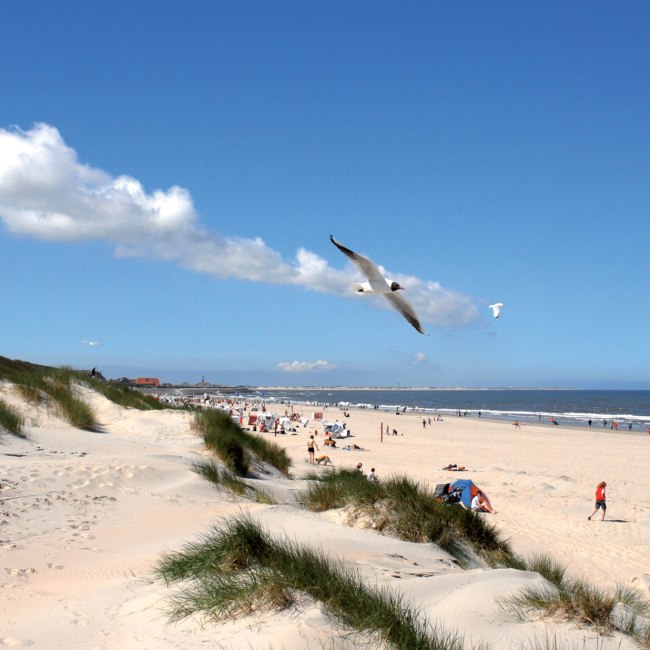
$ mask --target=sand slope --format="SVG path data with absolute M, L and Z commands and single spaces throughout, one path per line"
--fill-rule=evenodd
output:
M 7 384 L 0 387 L 1 396 L 21 408 L 27 417 L 27 440 L 0 433 L 0 647 L 130 649 L 259 648 L 359 648 L 359 639 L 331 622 L 319 605 L 306 599 L 301 608 L 220 624 L 192 619 L 170 626 L 165 609 L 173 591 L 151 577 L 162 552 L 176 550 L 203 533 L 221 517 L 246 510 L 274 534 L 322 549 L 357 568 L 367 582 L 399 591 L 445 629 L 463 631 L 468 649 L 483 639 L 496 648 L 519 648 L 527 640 L 550 633 L 570 646 L 605 649 L 637 647 L 619 636 L 597 640 L 595 632 L 560 623 L 516 622 L 499 610 L 496 598 L 515 592 L 522 585 L 542 581 L 538 575 L 511 570 L 460 570 L 452 558 L 435 546 L 413 544 L 385 537 L 373 531 L 344 526 L 335 513 L 312 514 L 292 504 L 302 481 L 287 482 L 271 475 L 256 482 L 259 488 L 276 495 L 284 505 L 268 506 L 247 503 L 219 491 L 191 470 L 191 463 L 205 454 L 201 440 L 190 430 L 191 415 L 178 411 L 143 412 L 118 407 L 91 391 L 80 389 L 103 425 L 101 434 L 79 431 L 65 424 L 55 413 L 25 405 Z M 405 473 L 432 484 L 457 477 L 438 468 L 453 461 L 473 468 L 467 474 L 488 492 L 499 513 L 493 519 L 519 552 L 546 551 L 593 581 L 610 587 L 616 579 L 646 585 L 650 562 L 650 508 L 642 501 L 650 482 L 643 469 L 650 440 L 638 435 L 527 428 L 516 430 L 509 424 L 450 419 L 422 430 L 421 417 L 387 415 L 371 411 L 353 411 L 347 422 L 363 451 L 327 450 L 338 466 L 376 466 L 379 474 Z M 611 523 L 588 522 L 594 486 L 602 478 L 611 485 Z M 295 477 L 306 471 L 306 440 L 310 427 L 273 440 L 286 447 L 294 461 Z M 403 435 L 379 438 L 379 422 L 388 420 Z

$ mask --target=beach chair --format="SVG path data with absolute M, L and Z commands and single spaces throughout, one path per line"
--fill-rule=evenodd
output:
M 442 498 L 447 495 L 449 490 L 450 483 L 443 484 L 437 484 L 433 494 L 434 498 L 440 501 L 444 499 Z

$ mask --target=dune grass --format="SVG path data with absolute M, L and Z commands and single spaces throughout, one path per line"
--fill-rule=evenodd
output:
M 52 398 L 66 420 L 73 426 L 80 429 L 91 431 L 97 431 L 99 427 L 96 417 L 91 407 L 81 399 L 75 396 L 72 386 L 72 375 L 65 371 L 59 374 L 55 374 L 54 377 L 45 377 L 43 380 L 43 390 Z
M 351 517 L 368 516 L 374 523 L 374 528 L 403 540 L 414 542 L 433 542 L 457 557 L 462 556 L 462 548 L 468 543 L 478 554 L 512 556 L 509 545 L 492 525 L 480 515 L 455 505 L 445 505 L 435 500 L 430 490 L 422 484 L 402 476 L 394 476 L 382 481 L 370 482 L 361 473 L 354 470 L 341 469 L 307 477 L 313 479 L 308 489 L 300 497 L 301 504 L 306 508 L 316 512 L 349 505 Z
M 596 640 L 596 646 L 593 645 L 593 640 L 583 639 L 581 642 L 577 641 L 572 642 L 569 647 L 564 639 L 558 638 L 557 634 L 551 634 L 547 631 L 543 637 L 538 636 L 524 642 L 519 646 L 519 650 L 602 650 L 603 644 L 601 640 Z
M 0 399 L 0 431 L 2 430 L 19 437 L 26 437 L 23 431 L 24 419 L 20 412 L 15 409 L 5 402 L 4 400 Z
M 247 490 L 247 485 L 237 476 L 228 470 L 218 465 L 211 460 L 206 462 L 202 461 L 193 463 L 192 470 L 217 486 L 221 486 L 226 488 L 237 495 L 244 496 Z
M 463 562 L 463 550 L 467 544 L 492 567 L 501 566 L 540 573 L 547 581 L 547 585 L 527 587 L 520 593 L 501 602 L 501 608 L 523 620 L 535 612 L 595 628 L 601 634 L 617 630 L 635 639 L 645 648 L 650 649 L 650 604 L 636 592 L 621 586 L 610 592 L 600 590 L 584 581 L 567 576 L 565 568 L 546 555 L 537 555 L 526 558 L 516 555 L 491 524 L 483 516 L 458 506 L 441 504 L 435 500 L 427 487 L 408 478 L 397 476 L 372 483 L 356 470 L 333 470 L 326 473 L 307 475 L 312 483 L 299 499 L 303 506 L 314 512 L 348 505 L 351 517 L 366 516 L 372 519 L 374 528 L 393 536 L 412 542 L 433 542 Z M 624 615 L 617 614 L 615 608 L 623 606 Z
M 69 367 L 54 368 L 0 357 L 0 379 L 14 384 L 20 395 L 30 404 L 44 403 L 55 407 L 72 426 L 95 432 L 99 427 L 94 413 L 89 405 L 75 395 L 74 384 L 82 384 L 102 394 L 116 404 L 141 410 L 167 408 L 154 398 L 119 384 L 99 380 L 89 376 L 86 372 L 75 370 Z
M 181 551 L 164 555 L 155 573 L 168 584 L 180 581 L 187 582 L 184 590 L 172 598 L 170 617 L 174 622 L 195 614 L 202 614 L 212 620 L 219 621 L 263 611 L 290 607 L 304 594 L 321 603 L 339 623 L 395 648 L 414 650 L 460 650 L 463 646 L 461 638 L 454 634 L 442 633 L 431 627 L 419 612 L 411 608 L 399 597 L 385 589 L 379 590 L 366 587 L 356 572 L 340 563 L 328 559 L 323 552 L 307 550 L 286 539 L 275 540 L 245 514 L 224 520 L 199 542 L 189 544 Z
M 617 630 L 635 639 L 645 648 L 650 648 L 650 631 L 647 626 L 650 615 L 650 603 L 634 590 L 620 586 L 613 590 L 608 591 L 596 588 L 585 581 L 568 576 L 564 567 L 545 555 L 536 555 L 524 560 L 526 570 L 537 572 L 548 581 L 546 585 L 525 587 L 519 594 L 500 600 L 500 608 L 522 620 L 527 619 L 531 614 L 540 613 L 545 616 L 553 616 L 582 625 L 592 626 L 601 634 L 607 634 Z M 616 606 L 622 606 L 625 616 L 616 615 Z
M 162 404 L 153 396 L 144 394 L 125 385 L 113 382 L 101 380 L 82 374 L 76 378 L 79 382 L 84 384 L 101 394 L 112 402 L 120 406 L 142 410 L 182 409 L 183 407 L 174 406 L 167 404 Z
M 15 387 L 22 398 L 30 405 L 36 405 L 45 399 L 46 395 L 34 385 L 22 384 L 16 384 Z
M 225 412 L 212 409 L 207 409 L 196 412 L 193 422 L 193 428 L 202 435 L 207 448 L 216 453 L 227 468 L 238 476 L 247 476 L 251 464 L 252 455 L 272 465 L 284 474 L 288 475 L 291 464 L 290 458 L 284 449 L 246 431 Z

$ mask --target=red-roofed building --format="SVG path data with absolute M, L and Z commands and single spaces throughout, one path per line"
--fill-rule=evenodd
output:
M 160 387 L 160 380 L 157 378 L 136 378 L 135 384 L 139 386 L 153 386 Z

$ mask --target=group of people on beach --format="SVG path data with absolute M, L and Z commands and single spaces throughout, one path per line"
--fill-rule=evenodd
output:
M 595 507 L 593 512 L 588 517 L 589 521 L 600 509 L 602 512 L 601 521 L 604 521 L 606 513 L 606 481 L 601 481 L 596 488 L 595 497 Z M 317 432 L 315 431 L 310 436 L 307 442 L 308 459 L 311 464 L 332 464 L 328 456 L 315 457 L 315 451 L 320 450 L 315 439 Z M 471 500 L 470 509 L 475 512 L 483 512 L 496 514 L 496 512 L 485 498 L 479 490 Z M 366 478 L 374 483 L 377 479 L 374 466 Z M 356 465 L 356 470 L 363 473 L 363 467 L 361 461 Z M 325 440 L 324 444 L 334 446 L 335 442 L 330 438 Z M 517 421 L 516 426 L 520 425 Z

